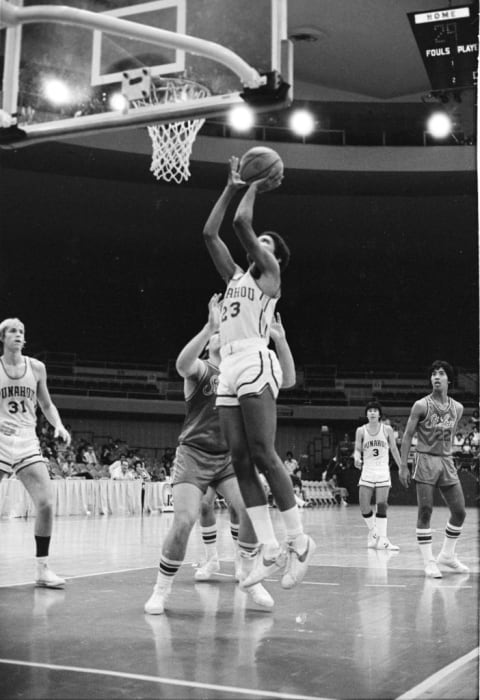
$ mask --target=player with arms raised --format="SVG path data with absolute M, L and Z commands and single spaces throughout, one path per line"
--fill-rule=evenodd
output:
M 246 187 L 238 172 L 238 158 L 231 158 L 227 185 L 211 212 L 204 228 L 204 239 L 215 266 L 227 285 L 222 304 L 220 325 L 221 355 L 220 375 L 216 402 L 242 495 L 258 539 L 261 545 L 255 566 L 242 585 L 248 587 L 278 571 L 283 571 L 282 586 L 289 589 L 302 580 L 315 548 L 313 540 L 304 532 L 291 481 L 287 471 L 275 449 L 276 425 L 276 401 L 282 382 L 282 373 L 276 354 L 268 348 L 270 329 L 281 287 L 281 272 L 288 264 L 290 253 L 283 239 L 276 232 L 268 231 L 257 236 L 252 226 L 254 201 L 258 192 L 276 188 L 281 184 L 282 174 L 256 181 L 249 185 L 238 206 L 233 223 L 234 230 L 246 252 L 249 266 L 246 272 L 235 263 L 226 244 L 218 236 L 228 206 L 236 192 Z M 285 526 L 287 543 L 281 547 L 275 535 L 268 509 L 266 495 L 254 465 L 265 475 Z

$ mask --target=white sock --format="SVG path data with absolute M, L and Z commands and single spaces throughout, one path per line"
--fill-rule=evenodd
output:
M 284 523 L 286 531 L 286 536 L 288 540 L 294 539 L 294 538 L 303 533 L 303 527 L 299 510 L 297 506 L 295 506 L 285 511 L 281 511 L 280 514 Z
M 387 517 L 382 517 L 377 514 L 376 519 L 376 528 L 377 536 L 380 537 L 386 538 L 387 536 Z
M 267 504 L 261 506 L 247 507 L 246 510 L 249 516 L 259 543 L 266 545 L 269 550 L 279 548 L 279 544 L 274 531 L 272 522 L 269 513 Z
M 417 528 L 416 531 L 417 542 L 421 551 L 423 558 L 425 564 L 434 559 L 432 549 L 432 532 L 430 528 L 426 529 L 421 529 Z

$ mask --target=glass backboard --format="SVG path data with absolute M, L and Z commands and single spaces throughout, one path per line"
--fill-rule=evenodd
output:
M 273 103 L 286 97 L 285 85 L 278 93 L 279 84 L 291 85 L 291 59 L 286 38 L 287 16 L 286 0 L 154 0 L 145 3 L 134 0 L 65 0 L 45 2 L 25 0 L 0 0 L 4 68 L 3 99 L 3 127 L 8 126 L 10 116 L 28 140 L 138 125 L 159 121 L 176 121 L 191 113 L 206 117 L 221 113 L 250 93 Z M 170 78 L 190 81 L 204 87 L 206 92 L 187 92 L 176 101 L 181 104 L 132 109 L 130 93 L 126 103 L 117 98 L 144 77 L 153 87 Z M 185 45 L 178 38 L 186 36 Z

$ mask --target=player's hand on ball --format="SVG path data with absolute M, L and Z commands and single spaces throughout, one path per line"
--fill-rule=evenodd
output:
M 253 184 L 256 188 L 259 193 L 265 192 L 273 190 L 277 188 L 281 185 L 283 178 L 283 173 L 257 180 Z
M 229 160 L 230 167 L 228 180 L 228 184 L 236 189 L 239 189 L 248 185 L 241 178 L 239 171 L 239 158 L 233 155 Z

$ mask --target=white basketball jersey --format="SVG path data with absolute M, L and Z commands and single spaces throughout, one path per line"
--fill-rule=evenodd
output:
M 260 290 L 250 271 L 244 272 L 238 268 L 228 285 L 222 302 L 221 311 L 220 336 L 222 345 L 245 339 L 258 338 L 265 339 L 268 344 L 270 328 L 278 298 L 270 297 Z
M 35 428 L 36 422 L 36 414 L 37 398 L 36 394 L 37 386 L 37 381 L 34 375 L 30 358 L 25 357 L 25 370 L 22 376 L 18 378 L 13 378 L 8 375 L 2 360 L 0 358 L 0 420 L 7 419 L 11 422 L 17 423 L 19 428 Z
M 385 431 L 384 425 L 380 424 L 378 431 L 375 435 L 371 435 L 368 430 L 367 425 L 363 425 L 363 467 L 388 467 L 389 463 L 389 449 L 388 440 Z

